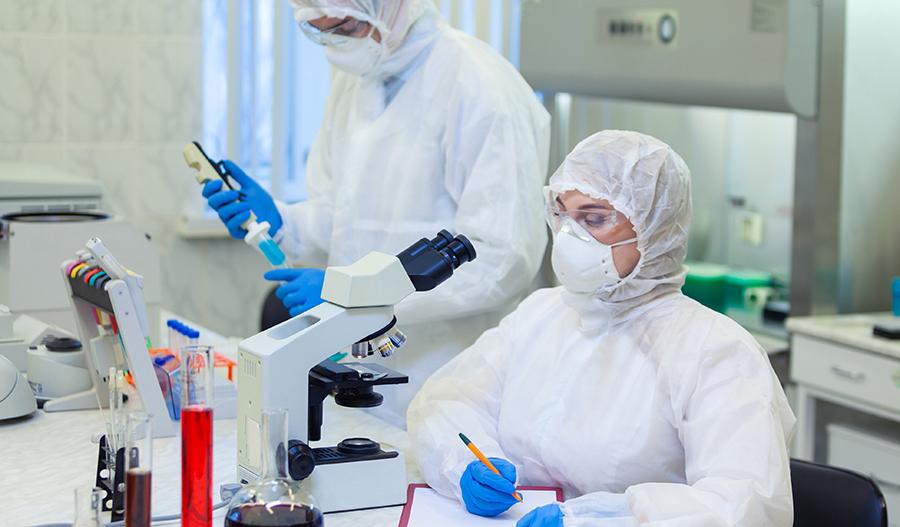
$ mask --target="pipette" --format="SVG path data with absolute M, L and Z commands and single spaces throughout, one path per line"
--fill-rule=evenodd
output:
M 285 262 L 286 258 L 284 253 L 268 232 L 271 226 L 267 221 L 258 222 L 254 213 L 250 210 L 250 217 L 240 226 L 248 232 L 244 239 L 245 243 L 257 249 L 269 262 L 275 268 L 286 268 Z M 219 164 L 212 161 L 197 142 L 191 142 L 183 148 L 183 157 L 188 165 L 197 171 L 195 177 L 198 183 L 202 184 L 219 179 L 230 189 L 237 190 L 231 181 L 230 175 L 221 168 Z

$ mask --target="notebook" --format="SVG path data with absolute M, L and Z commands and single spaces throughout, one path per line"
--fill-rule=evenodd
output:
M 444 497 L 424 484 L 410 484 L 408 488 L 407 502 L 401 516 L 399 527 L 454 527 L 462 525 L 474 527 L 515 527 L 517 521 L 532 510 L 540 506 L 563 500 L 563 494 L 560 488 L 548 487 L 517 487 L 523 498 L 523 502 L 517 504 L 500 516 L 488 518 L 470 514 L 458 500 Z

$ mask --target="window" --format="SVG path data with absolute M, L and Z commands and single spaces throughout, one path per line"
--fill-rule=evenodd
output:
M 274 197 L 290 202 L 304 199 L 306 159 L 322 119 L 330 82 L 330 67 L 320 47 L 306 39 L 297 27 L 289 0 L 204 0 L 203 9 L 204 36 L 203 65 L 203 145 L 211 157 L 230 158 L 271 191 Z M 520 0 L 437 0 L 436 4 L 450 23 L 486 41 L 517 65 Z

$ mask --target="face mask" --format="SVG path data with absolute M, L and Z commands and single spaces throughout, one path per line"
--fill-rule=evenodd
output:
M 551 259 L 553 269 L 561 284 L 569 291 L 575 293 L 591 293 L 616 286 L 622 281 L 614 264 L 612 248 L 636 242 L 636 238 L 609 245 L 603 244 L 584 232 L 588 239 L 587 241 L 573 233 L 565 230 L 558 233 L 554 238 Z M 569 225 L 570 229 L 583 229 L 577 225 Z
M 371 72 L 381 60 L 384 53 L 383 45 L 375 41 L 370 37 L 363 38 L 348 38 L 339 44 L 333 45 L 326 45 L 325 50 L 326 57 L 333 66 L 353 75 L 363 76 Z

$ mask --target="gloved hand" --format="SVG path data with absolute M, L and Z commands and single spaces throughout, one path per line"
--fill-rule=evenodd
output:
M 323 269 L 304 268 L 300 269 L 275 269 L 264 273 L 264 279 L 272 281 L 282 281 L 287 282 L 276 289 L 276 295 L 288 310 L 292 317 L 297 315 L 323 302 L 321 295 L 325 273 Z
M 231 190 L 224 186 L 221 180 L 208 181 L 203 187 L 202 194 L 207 199 L 208 203 L 218 214 L 221 220 L 226 226 L 231 236 L 238 239 L 243 239 L 248 232 L 240 227 L 249 217 L 251 209 L 259 221 L 267 221 L 270 225 L 269 234 L 273 237 L 284 223 L 272 197 L 254 180 L 239 167 L 230 160 L 224 160 L 220 164 L 225 170 L 241 186 L 239 191 Z
M 558 504 L 554 503 L 539 507 L 531 511 L 517 522 L 516 527 L 563 527 L 563 514 Z
M 476 460 L 469 464 L 460 479 L 460 486 L 464 503 L 469 512 L 476 515 L 488 517 L 496 516 L 504 512 L 518 501 L 511 495 L 515 492 L 516 470 L 514 465 L 502 458 L 489 458 L 495 467 L 501 472 L 502 476 L 496 474 L 480 461 Z

